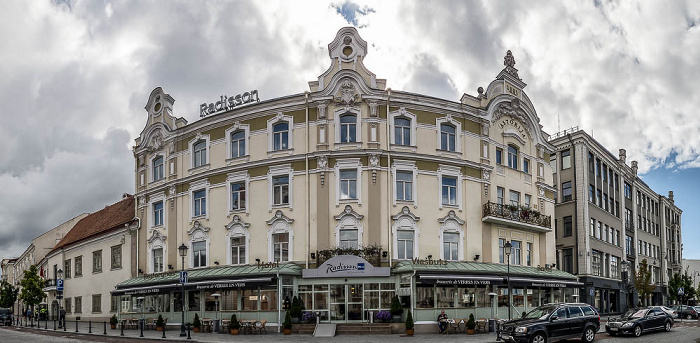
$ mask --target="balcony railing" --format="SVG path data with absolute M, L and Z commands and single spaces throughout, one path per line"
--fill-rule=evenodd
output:
M 635 248 L 632 246 L 628 248 L 627 247 L 626 252 L 628 257 L 632 257 L 632 259 L 635 255 Z
M 493 203 L 490 201 L 483 205 L 483 218 L 499 218 L 518 223 L 528 224 L 528 226 L 534 226 L 545 229 L 551 229 L 551 216 L 544 215 L 535 210 L 525 208 L 512 205 L 508 205 Z
M 44 287 L 55 287 L 56 285 L 56 280 L 54 279 L 47 279 L 45 280 L 44 281 Z
M 625 225 L 625 229 L 629 231 L 634 232 L 634 226 L 633 222 L 630 221 L 626 221 Z

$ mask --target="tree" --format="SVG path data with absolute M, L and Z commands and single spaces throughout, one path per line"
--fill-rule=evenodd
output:
M 19 289 L 13 286 L 5 280 L 0 281 L 0 307 L 9 308 L 13 307 L 17 299 L 18 295 Z
M 637 290 L 639 297 L 642 302 L 646 301 L 655 289 L 656 285 L 651 284 L 652 271 L 650 270 L 646 259 L 643 259 L 639 265 L 637 270 L 634 274 L 634 285 Z
M 678 295 L 678 290 L 682 287 L 685 289 L 682 276 L 680 273 L 674 273 L 672 277 L 670 278 L 669 283 L 669 296 L 670 300 L 676 301 L 680 301 L 680 297 Z
M 42 291 L 43 283 L 38 274 L 36 265 L 32 265 L 29 269 L 24 271 L 23 277 L 20 283 L 22 288 L 19 297 L 26 305 L 34 307 L 40 303 L 47 296 L 45 292 Z

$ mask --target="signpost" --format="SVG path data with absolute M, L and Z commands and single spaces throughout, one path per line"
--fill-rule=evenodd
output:
M 188 283 L 188 271 L 181 271 L 180 274 L 179 280 L 181 284 L 185 284 Z
M 679 287 L 678 292 L 678 296 L 681 297 L 681 302 L 680 300 L 681 305 L 679 309 L 679 311 L 683 309 L 682 300 L 682 298 L 684 294 L 684 289 L 683 287 Z M 682 321 L 682 317 L 684 316 L 680 313 L 678 313 L 678 318 L 679 316 L 681 323 Z
M 56 290 L 59 292 L 63 292 L 64 288 L 64 280 L 62 279 L 57 279 L 57 286 Z

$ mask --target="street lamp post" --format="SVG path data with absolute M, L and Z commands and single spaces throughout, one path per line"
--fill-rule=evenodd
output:
M 511 308 L 512 306 L 511 301 L 512 297 L 510 283 L 510 257 L 511 253 L 512 245 L 510 241 L 507 241 L 504 245 L 504 254 L 506 255 L 507 263 L 507 276 L 508 298 L 508 320 L 511 320 Z
M 62 328 L 61 311 L 61 303 L 63 290 L 59 291 L 57 289 L 58 308 L 59 324 L 59 328 Z M 58 279 L 62 279 L 63 277 L 63 271 L 62 269 L 58 269 L 56 274 L 57 278 L 56 282 L 58 287 Z M 65 319 L 62 320 L 65 321 Z M 65 325 L 65 323 L 62 324 Z
M 182 316 L 180 337 L 186 337 L 185 326 L 185 317 L 184 313 L 185 309 L 185 298 L 184 283 L 181 283 L 181 312 Z M 183 242 L 178 248 L 179 254 L 181 258 L 182 264 L 182 271 L 184 271 L 185 256 L 187 255 L 188 247 Z

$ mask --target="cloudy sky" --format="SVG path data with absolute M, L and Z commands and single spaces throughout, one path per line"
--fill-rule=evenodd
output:
M 152 89 L 159 86 L 176 99 L 174 113 L 192 122 L 198 119 L 198 104 L 225 95 L 257 88 L 263 100 L 303 92 L 329 65 L 327 47 L 340 27 L 354 25 L 369 44 L 366 65 L 392 88 L 458 101 L 463 92 L 475 95 L 477 87 L 487 85 L 502 68 L 505 50 L 512 50 L 521 76 L 547 133 L 575 126 L 585 129 L 616 154 L 619 148 L 627 148 L 628 160 L 639 160 L 644 179 L 661 195 L 672 188 L 683 211 L 684 246 L 700 243 L 694 197 L 700 190 L 700 94 L 700 1 L 577 1 L 555 2 L 478 1 L 430 2 L 421 1 L 321 2 L 262 1 L 143 1 L 9 0 L 0 2 L 0 134 L 5 140 L 0 158 L 0 256 L 16 256 L 26 248 L 32 238 L 83 212 L 92 212 L 118 200 L 123 192 L 133 193 L 133 158 L 130 148 L 146 122 L 145 103 Z M 685 257 L 700 258 L 700 249 L 686 249 Z

